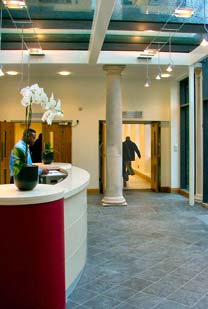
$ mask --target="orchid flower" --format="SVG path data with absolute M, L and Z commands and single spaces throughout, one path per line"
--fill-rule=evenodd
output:
M 43 115 L 42 117 L 42 121 L 46 121 L 48 124 L 52 124 L 52 122 L 55 116 L 62 116 L 63 118 L 63 113 L 61 109 L 61 101 L 56 102 L 56 101 L 52 92 L 51 96 L 49 100 L 48 97 L 45 92 L 43 88 L 40 88 L 38 84 L 33 84 L 33 85 L 22 88 L 20 92 L 22 96 L 21 104 L 27 108 L 30 108 L 31 111 L 32 104 L 40 104 L 43 109 L 46 110 Z M 26 121 L 29 125 L 31 121 L 32 112 L 28 113 L 27 112 L 28 118 L 27 117 Z

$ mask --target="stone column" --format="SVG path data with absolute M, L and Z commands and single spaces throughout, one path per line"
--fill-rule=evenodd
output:
M 121 73 L 125 66 L 121 65 L 106 65 L 102 68 L 107 72 L 107 91 L 106 114 L 106 190 L 105 195 L 102 201 L 102 206 L 119 205 L 127 205 L 125 198 L 123 196 L 123 190 L 122 167 L 122 109 L 121 86 Z
M 195 161 L 195 140 L 194 136 L 195 132 L 194 123 L 195 118 L 194 111 L 194 100 L 195 96 L 194 81 L 194 66 L 192 65 L 190 66 L 189 67 L 189 205 L 192 206 L 194 205 L 194 185 L 195 181 L 194 176 L 195 169 L 194 165 Z
M 196 187 L 195 200 L 199 201 L 200 202 L 202 201 L 203 193 L 203 110 L 202 89 L 202 69 L 201 67 L 197 67 L 196 69 L 195 67 L 195 90 L 196 116 Z

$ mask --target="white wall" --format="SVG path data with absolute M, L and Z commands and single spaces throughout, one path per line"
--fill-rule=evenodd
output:
M 89 171 L 91 175 L 91 179 L 89 188 L 98 188 L 99 179 L 98 170 L 98 159 L 99 120 L 105 120 L 106 84 L 105 74 L 103 71 L 103 76 L 98 78 L 96 77 L 83 78 L 82 76 L 77 77 L 72 75 L 66 78 L 60 77 L 53 79 L 49 76 L 47 80 L 40 77 L 36 80 L 31 80 L 31 84 L 38 81 L 39 86 L 43 88 L 49 96 L 52 90 L 56 99 L 60 98 L 62 102 L 62 106 L 64 110 L 64 120 L 79 120 L 79 125 L 72 128 L 72 163 Z M 123 110 L 132 110 L 143 111 L 143 120 L 170 121 L 170 109 L 169 105 L 170 99 L 170 89 L 168 81 L 154 81 L 150 88 L 145 88 L 142 81 L 135 79 L 126 79 L 124 74 L 122 78 Z M 24 107 L 21 106 L 21 97 L 18 90 L 19 86 L 19 77 L 5 77 L 0 79 L 0 104 L 1 108 L 0 121 L 7 120 L 24 120 Z M 163 186 L 170 186 L 170 165 L 163 167 L 163 162 L 166 162 L 167 153 L 170 153 L 170 134 L 169 125 L 166 125 L 162 132 L 162 165 L 162 175 L 161 182 Z M 42 111 L 35 109 L 36 113 Z

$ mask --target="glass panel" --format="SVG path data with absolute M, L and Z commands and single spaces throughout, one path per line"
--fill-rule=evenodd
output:
M 204 6 L 203 1 L 197 0 L 190 0 L 184 1 L 184 5 L 181 5 L 181 0 L 121 0 L 117 0 L 113 15 L 112 20 L 135 21 L 165 22 L 168 20 L 169 22 L 178 23 L 184 22 L 185 23 L 204 23 Z M 183 7 L 188 7 L 194 10 L 194 14 L 189 18 L 179 18 L 173 15 L 174 11 L 178 6 Z M 207 10 L 207 4 L 206 2 L 206 12 Z

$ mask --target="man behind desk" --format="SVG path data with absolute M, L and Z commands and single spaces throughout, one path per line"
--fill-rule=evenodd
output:
M 11 178 L 10 179 L 10 183 L 13 183 L 14 168 L 15 164 L 20 162 L 24 160 L 26 151 L 27 151 L 27 163 L 28 165 L 32 165 L 32 161 L 30 152 L 28 148 L 28 145 L 31 146 L 34 144 L 36 137 L 36 132 L 34 129 L 30 128 L 24 130 L 22 139 L 15 144 L 14 147 L 11 152 L 10 157 L 10 162 L 9 166 L 10 170 L 10 174 Z M 48 169 L 42 168 L 38 168 L 38 173 L 39 175 L 44 174 L 48 174 Z M 22 155 L 20 156 L 17 155 L 17 152 L 14 151 L 18 148 L 20 150 Z

